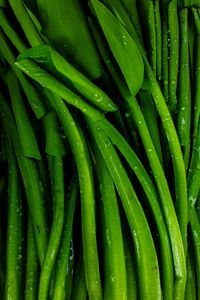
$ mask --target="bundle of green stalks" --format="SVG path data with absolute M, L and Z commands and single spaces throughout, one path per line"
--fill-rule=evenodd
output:
M 0 299 L 13 300 L 136 300 L 191 300 L 200 299 L 200 89 L 200 1 L 195 0 L 57 0 L 0 0 L 0 226 Z

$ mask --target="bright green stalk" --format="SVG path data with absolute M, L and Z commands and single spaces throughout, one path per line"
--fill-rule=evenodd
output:
M 133 252 L 131 246 L 130 237 L 125 231 L 123 235 L 124 237 L 124 246 L 126 263 L 127 281 L 127 299 L 137 300 L 137 289 L 136 276 L 136 272 L 134 263 L 134 259 Z
M 22 96 L 17 78 L 12 70 L 9 70 L 6 76 L 6 81 L 10 95 L 13 113 L 15 118 L 15 121 L 20 139 L 21 144 L 23 152 L 26 157 L 30 157 L 39 160 L 41 159 L 41 157 L 37 141 L 36 136 L 34 131 L 26 108 L 23 101 Z
M 156 77 L 157 56 L 157 52 L 156 37 L 156 27 L 154 9 L 154 2 L 152 1 L 147 1 L 149 2 L 148 17 L 148 27 L 147 25 L 148 31 L 148 55 L 150 51 L 150 58 L 149 60 Z
M 176 109 L 177 101 L 177 85 L 178 77 L 179 55 L 179 26 L 177 8 L 177 0 L 173 0 L 169 2 L 168 7 L 168 14 L 169 34 L 170 38 L 169 55 L 169 97 L 168 106 L 171 113 L 174 113 Z
M 124 250 L 122 234 L 120 218 L 118 204 L 113 181 L 101 154 L 98 149 L 94 149 L 94 154 L 96 162 L 96 169 L 98 177 L 98 181 L 100 185 L 100 191 L 102 198 L 102 209 L 103 217 L 102 228 L 104 236 L 105 248 L 106 271 L 105 278 L 104 299 L 111 300 L 127 300 L 127 282 L 125 262 Z
M 43 44 L 43 42 L 40 35 L 31 18 L 23 2 L 23 0 L 9 0 L 9 3 L 24 33 L 31 46 L 35 46 L 38 45 Z
M 86 300 L 87 298 L 87 291 L 85 279 L 84 265 L 83 261 L 82 252 L 81 254 L 78 263 L 78 264 L 75 276 L 72 293 L 71 298 L 73 300 Z
M 27 99 L 33 111 L 38 119 L 45 115 L 46 111 L 45 107 L 41 100 L 41 96 L 37 90 L 29 81 L 24 75 L 24 74 L 17 69 L 14 64 L 15 60 L 14 54 L 13 53 L 5 36 L 1 30 L 0 28 L 0 37 L 1 41 L 0 46 L 0 50 L 3 56 L 6 60 L 14 72 L 16 76 L 19 80 L 25 93 L 27 97 Z M 14 42 L 15 42 L 12 38 L 11 42 L 15 45 Z M 23 51 L 23 47 L 22 49 L 19 51 Z
M 189 161 L 190 149 L 190 142 L 191 120 L 191 96 L 190 77 L 189 54 L 188 31 L 188 9 L 182 9 L 179 14 L 180 32 L 180 57 L 179 80 L 179 91 L 178 102 L 177 131 L 179 138 L 180 144 L 182 148 L 184 161 L 186 170 L 188 166 Z
M 68 265 L 70 250 L 70 244 L 72 233 L 73 220 L 74 216 L 74 212 L 76 200 L 78 188 L 78 181 L 76 177 L 77 176 L 73 176 L 68 192 L 66 202 L 66 206 L 65 211 L 66 211 L 61 242 L 58 256 L 57 261 L 55 277 L 55 283 L 54 288 L 53 299 L 58 300 L 63 300 L 65 299 L 66 291 L 66 280 L 67 274 L 66 272 Z
M 194 139 L 197 135 L 198 129 L 199 128 L 200 108 L 199 100 L 200 98 L 200 17 L 198 14 L 198 13 L 197 9 L 193 8 L 192 10 L 195 22 L 197 34 L 196 37 L 196 55 L 195 59 L 196 63 L 195 68 L 195 91 L 194 106 L 193 129 L 193 133 Z
M 44 207 L 43 192 L 42 194 L 41 188 L 40 181 L 38 173 L 35 162 L 31 159 L 25 157 L 23 153 L 13 116 L 6 102 L 0 93 L 0 100 L 1 116 L 5 130 L 10 137 L 12 141 L 13 147 L 15 151 L 25 190 L 28 204 L 33 226 L 34 233 L 36 241 L 38 257 L 39 257 L 40 265 L 42 265 L 46 250 L 47 244 L 47 232 L 46 219 Z
M 155 7 L 155 16 L 156 34 L 156 53 L 157 51 L 156 60 L 156 69 L 157 79 L 161 84 L 162 74 L 162 26 L 161 21 L 160 4 L 160 0 L 156 0 L 154 5 Z
M 22 245 L 21 247 L 22 239 L 22 209 L 20 185 L 20 181 L 18 177 L 18 173 L 17 166 L 14 155 L 10 144 L 8 161 L 9 165 L 9 175 L 8 198 L 8 224 L 7 231 L 6 268 L 5 296 L 6 299 L 13 299 L 20 300 L 22 296 L 21 284 L 22 280 L 21 276 L 22 262 Z
M 162 93 L 153 73 L 150 66 L 145 58 L 144 59 L 146 67 L 146 71 L 149 81 L 150 86 L 150 90 L 154 99 L 155 104 L 161 118 L 165 133 L 167 137 L 171 153 L 174 172 L 176 192 L 176 210 L 183 241 L 184 248 L 186 254 L 187 246 L 187 221 L 188 217 L 187 208 L 188 203 L 187 202 L 187 193 L 186 180 L 185 167 L 178 138 L 176 130 Z M 182 264 L 184 273 L 185 266 L 184 268 L 185 263 Z
M 63 162 L 61 157 L 53 157 L 53 194 L 54 202 L 53 204 L 54 208 L 53 217 L 53 222 L 51 232 L 47 249 L 44 261 L 41 270 L 40 278 L 39 283 L 39 288 L 38 299 L 40 300 L 47 299 L 48 297 L 49 288 L 51 277 L 57 254 L 60 243 L 60 240 L 62 232 L 64 219 L 64 181 Z
M 197 292 L 196 290 L 197 295 L 197 299 L 200 299 L 200 284 L 199 286 L 200 278 L 200 225 L 196 211 L 197 210 L 193 207 L 190 207 L 189 210 L 189 214 L 191 230 L 192 237 L 193 241 L 193 245 L 195 254 L 195 267 L 196 271 L 197 287 Z
M 187 266 L 187 281 L 185 295 L 185 299 L 189 300 L 193 300 L 196 299 L 196 282 L 195 265 L 194 258 L 193 249 L 191 249 L 191 244 L 190 247 L 188 249 Z
M 38 266 L 37 251 L 32 227 L 30 215 L 28 218 L 27 243 L 27 250 L 26 255 L 27 259 L 26 264 L 26 282 L 25 299 L 28 300 L 35 300 L 37 299 L 38 289 Z
M 161 165 L 163 165 L 162 152 L 161 146 L 159 133 L 158 126 L 157 117 L 155 108 L 153 100 L 151 94 L 147 91 L 140 91 L 139 96 L 140 96 L 140 100 L 142 112 L 144 117 L 153 143 L 158 157 L 160 161 Z
M 156 253 L 150 231 L 147 222 L 140 204 L 130 181 L 110 141 L 98 125 L 94 127 L 90 122 L 89 126 L 91 131 L 106 162 L 108 168 L 115 184 L 119 194 L 128 220 L 135 246 L 136 252 L 139 275 L 139 282 L 141 298 L 146 299 L 161 299 L 160 277 Z
M 169 100 L 169 63 L 168 65 L 169 58 L 168 60 L 169 54 L 169 45 L 168 38 L 169 40 L 168 27 L 168 13 L 167 6 L 166 4 L 162 4 L 161 13 L 162 11 L 162 84 L 163 82 L 162 87 L 163 95 L 166 102 L 170 101 Z
M 21 52 L 25 51 L 27 47 L 26 46 L 19 36 L 15 31 L 9 22 L 9 21 L 6 16 L 3 9 L 0 9 L 0 25 L 2 29 L 9 39 L 12 40 L 13 43 L 16 48 L 19 52 Z
M 94 205 L 95 205 L 94 198 L 94 193 L 92 172 L 90 162 L 87 146 L 84 137 L 80 128 L 78 128 L 73 118 L 70 113 L 65 104 L 60 97 L 54 95 L 54 98 L 49 92 L 49 100 L 51 105 L 55 110 L 62 125 L 65 133 L 68 138 L 73 154 L 74 154 L 77 165 L 79 177 L 81 196 L 81 204 L 82 226 L 83 252 L 84 256 L 85 274 L 88 293 L 91 300 L 100 300 L 102 297 L 101 284 L 100 280 L 99 267 L 96 239 L 96 227 Z

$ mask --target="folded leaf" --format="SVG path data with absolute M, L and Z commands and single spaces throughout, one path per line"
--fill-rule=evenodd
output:
M 62 138 L 62 134 L 59 128 L 55 113 L 53 112 L 49 112 L 44 118 L 44 126 L 46 143 L 45 148 L 46 153 L 53 156 L 62 156 L 66 154 L 66 151 L 63 139 Z
M 71 82 L 70 86 L 71 88 L 71 83 L 77 91 L 94 104 L 101 109 L 105 111 L 113 111 L 117 109 L 117 108 L 110 98 L 99 88 L 94 84 L 75 68 L 70 64 L 57 52 L 50 47 L 44 45 L 42 46 L 37 46 L 33 48 L 29 49 L 21 54 L 18 58 L 18 60 L 25 58 L 30 58 L 39 63 L 43 67 L 52 73 L 59 79 L 69 85 L 69 81 Z
M 113 54 L 124 76 L 130 91 L 132 95 L 136 95 L 140 88 L 143 82 L 144 76 L 144 67 L 142 58 L 138 49 L 134 41 L 122 23 L 115 18 L 105 5 L 100 2 L 96 0 L 92 0 L 91 2 L 100 24 Z
M 38 10 L 41 17 L 41 22 L 43 30 L 44 35 L 48 38 L 51 44 L 63 55 L 68 59 L 82 72 L 91 79 L 95 79 L 101 76 L 102 73 L 100 61 L 96 50 L 93 43 L 83 11 L 81 5 L 81 1 L 77 0 L 37 0 Z

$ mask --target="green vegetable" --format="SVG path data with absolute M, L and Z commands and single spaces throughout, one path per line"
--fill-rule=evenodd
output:
M 200 121 L 200 2 L 196 0 L 114 0 L 67 1 L 35 0 L 0 0 L 0 125 L 1 129 L 0 144 L 0 298 L 35 300 L 68 300 L 72 299 L 95 300 L 123 300 L 136 299 L 191 300 L 200 298 Z

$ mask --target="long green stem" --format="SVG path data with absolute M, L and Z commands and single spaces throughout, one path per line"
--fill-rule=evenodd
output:
M 180 24 L 180 57 L 179 80 L 179 87 L 178 108 L 177 131 L 179 139 L 183 152 L 184 161 L 186 170 L 188 166 L 189 161 L 190 149 L 190 142 L 191 120 L 191 105 L 190 76 L 189 55 L 188 32 L 188 9 L 182 9 L 179 14 Z
M 51 276 L 55 262 L 58 249 L 60 244 L 60 240 L 62 232 L 64 219 L 64 181 L 63 162 L 61 157 L 53 157 L 53 192 L 54 204 L 53 202 L 54 207 L 53 222 L 51 232 L 47 249 L 44 261 L 42 266 L 39 283 L 39 290 L 38 299 L 40 300 L 47 299 L 48 297 L 49 288 Z
M 94 125 L 90 123 L 90 129 L 106 162 L 108 168 L 114 181 L 119 194 L 131 229 L 133 240 L 134 240 L 137 258 L 139 282 L 140 288 L 141 298 L 146 299 L 161 299 L 161 293 L 159 269 L 154 245 L 148 225 L 144 214 L 140 204 L 130 181 L 114 149 L 110 141 L 98 125 L 94 127 Z
M 57 262 L 55 280 L 53 299 L 56 300 L 61 300 L 65 299 L 66 291 L 66 278 L 67 274 L 66 272 L 68 264 L 70 252 L 70 244 L 72 233 L 73 219 L 76 200 L 78 188 L 78 181 L 76 177 L 77 176 L 73 176 L 69 189 L 67 196 L 66 203 L 66 209 L 65 207 L 66 212 L 65 217 L 63 230 L 61 242 Z
M 27 243 L 27 250 L 26 257 L 27 255 L 26 268 L 26 282 L 25 299 L 28 300 L 35 300 L 37 299 L 38 283 L 38 270 L 39 272 L 36 246 L 32 227 L 30 215 L 28 218 Z
M 36 240 L 37 249 L 40 265 L 42 265 L 46 250 L 47 244 L 47 229 L 45 212 L 44 207 L 43 193 L 42 192 L 38 173 L 35 162 L 30 159 L 25 157 L 21 146 L 20 141 L 14 120 L 13 116 L 6 102 L 0 93 L 0 108 L 2 121 L 4 126 L 5 130 L 10 137 L 16 154 L 18 163 L 22 177 L 23 182 L 25 189 L 28 204 L 31 216 L 35 238 Z
M 177 0 L 173 0 L 169 2 L 168 9 L 168 14 L 169 34 L 170 38 L 169 55 L 169 97 L 168 106 L 171 113 L 174 113 L 176 109 L 177 101 L 177 85 L 178 77 L 179 55 L 179 26 L 177 8 Z
M 74 155 L 78 170 L 80 186 L 81 196 L 81 204 L 82 226 L 83 251 L 84 257 L 85 273 L 86 281 L 89 297 L 93 300 L 100 300 L 102 297 L 101 284 L 99 270 L 99 266 L 97 249 L 96 236 L 95 209 L 93 180 L 92 173 L 88 151 L 85 139 L 80 128 L 78 128 L 72 116 L 64 103 L 61 98 L 55 95 L 53 96 L 49 94 L 49 100 L 52 106 L 55 110 L 67 136 Z
M 98 176 L 98 180 L 100 185 L 100 191 L 102 196 L 103 216 L 103 226 L 102 230 L 104 231 L 105 251 L 106 270 L 105 279 L 105 284 L 104 299 L 110 300 L 114 299 L 125 300 L 127 299 L 127 283 L 125 263 L 124 254 L 124 250 L 122 234 L 120 218 L 118 205 L 113 181 L 101 154 L 98 149 L 93 148 L 95 149 L 94 153 L 96 161 L 96 168 Z
M 6 280 L 5 287 L 6 291 L 5 295 L 6 299 L 13 299 L 20 300 L 22 296 L 21 283 L 22 279 L 21 275 L 22 261 L 22 245 L 21 247 L 22 239 L 22 206 L 21 199 L 20 182 L 19 184 L 17 165 L 14 156 L 13 152 L 10 144 L 9 159 L 8 157 L 9 167 L 9 176 L 8 199 L 8 218 L 7 241 L 7 247 L 6 270 Z

